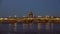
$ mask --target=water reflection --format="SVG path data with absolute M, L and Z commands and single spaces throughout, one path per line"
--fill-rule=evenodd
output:
M 23 32 L 23 26 L 22 25 L 24 24 L 17 24 L 17 31 L 19 32 Z
M 23 27 L 23 24 L 18 24 L 17 22 L 16 31 L 17 32 L 21 32 L 19 33 L 24 32 L 41 32 L 39 31 L 44 32 L 42 31 L 47 32 L 48 32 L 46 29 L 46 24 L 42 24 L 39 26 L 41 29 L 40 30 L 38 29 L 38 24 L 35 24 L 35 23 L 31 25 L 29 24 L 25 24 L 25 27 Z M 15 27 L 14 24 L 9 24 L 11 25 L 7 24 L 0 24 L 0 33 L 1 31 L 6 33 L 6 32 L 11 34 L 11 32 L 15 32 L 14 27 Z M 55 31 L 60 31 L 60 24 L 51 24 L 49 27 L 51 28 L 48 28 L 52 31 L 50 32 Z M 53 27 L 51 26 L 53 25 Z M 32 30 L 31 28 L 32 26 Z M 25 29 L 24 30 L 24 28 L 25 28 Z

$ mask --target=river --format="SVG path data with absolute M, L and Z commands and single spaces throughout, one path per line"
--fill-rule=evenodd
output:
M 18 34 L 25 34 L 23 33 L 30 34 L 51 34 L 56 33 L 54 34 L 60 33 L 60 24 L 53 24 L 53 29 L 51 28 L 52 26 L 48 26 L 50 27 L 47 31 L 46 28 L 46 24 L 42 24 L 40 29 L 38 29 L 38 24 L 34 24 L 30 27 L 29 23 L 28 25 L 27 23 L 24 30 L 23 25 L 24 24 L 21 24 L 17 23 L 16 27 L 16 31 L 13 29 L 15 28 L 14 24 L 10 24 L 10 27 L 9 24 L 0 24 L 0 33 L 3 34 L 9 34 L 7 33 L 11 34 L 15 34 L 13 33 Z M 32 26 L 32 30 L 31 28 Z

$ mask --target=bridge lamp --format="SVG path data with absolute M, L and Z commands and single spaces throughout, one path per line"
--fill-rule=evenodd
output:
M 7 20 L 9 18 L 4 18 L 4 20 Z
M 0 18 L 0 20 L 3 20 L 3 18 Z
M 56 18 L 56 20 L 59 20 L 59 18 Z

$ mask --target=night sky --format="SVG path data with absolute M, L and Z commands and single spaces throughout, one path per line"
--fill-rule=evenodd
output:
M 23 15 L 28 16 L 29 11 L 31 10 L 34 14 L 35 15 L 39 15 L 43 16 L 47 15 L 54 16 L 60 16 L 60 0 L 0 0 L 0 17 L 8 17 L 9 15 L 12 16 L 17 15 L 17 17 L 22 17 Z

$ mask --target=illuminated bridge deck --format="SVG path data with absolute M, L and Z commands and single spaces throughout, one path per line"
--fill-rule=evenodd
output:
M 6 23 L 4 22 L 13 23 L 19 23 L 17 22 L 22 23 L 49 23 L 47 22 L 52 23 L 60 23 L 60 18 L 0 18 L 0 23 Z

